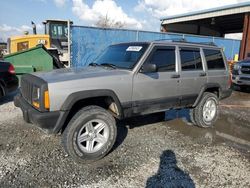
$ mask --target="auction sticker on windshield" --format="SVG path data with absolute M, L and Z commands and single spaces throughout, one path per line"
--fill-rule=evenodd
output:
M 142 46 L 130 46 L 125 50 L 128 51 L 134 51 L 139 52 L 142 48 Z

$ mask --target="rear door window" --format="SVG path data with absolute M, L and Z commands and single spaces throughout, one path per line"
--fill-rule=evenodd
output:
M 202 61 L 200 53 L 200 49 L 198 48 L 180 47 L 180 55 L 182 71 L 192 71 L 203 70 L 202 65 Z
M 225 69 L 225 65 L 224 60 L 222 54 L 220 50 L 210 49 L 203 49 L 203 50 L 207 64 L 208 70 L 221 70 Z

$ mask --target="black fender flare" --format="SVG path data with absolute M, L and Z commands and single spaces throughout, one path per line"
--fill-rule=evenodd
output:
M 70 111 L 75 103 L 81 100 L 90 98 L 99 97 L 110 97 L 113 99 L 117 106 L 119 113 L 118 119 L 119 118 L 120 120 L 124 116 L 121 104 L 119 99 L 115 93 L 114 91 L 106 89 L 100 89 L 96 90 L 88 90 L 76 92 L 69 95 L 61 107 L 60 111 L 60 115 L 56 124 L 53 131 L 55 133 L 59 132 L 63 127 L 66 120 L 68 116 Z
M 206 84 L 202 87 L 196 100 L 192 107 L 198 106 L 197 105 L 201 99 L 203 94 L 207 89 L 212 88 L 218 88 L 219 92 L 219 97 L 220 99 L 221 87 L 218 83 L 208 83 Z
M 114 91 L 106 89 L 99 89 L 97 90 L 88 90 L 76 92 L 69 95 L 63 104 L 61 108 L 61 111 L 67 111 L 71 109 L 74 104 L 78 101 L 85 99 L 97 97 L 110 97 L 113 99 L 117 106 L 120 115 L 121 113 L 122 115 L 122 109 L 121 104 L 119 99 L 115 93 Z

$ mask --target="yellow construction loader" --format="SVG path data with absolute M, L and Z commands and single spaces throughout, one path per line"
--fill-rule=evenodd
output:
M 15 36 L 11 37 L 8 41 L 9 51 L 10 54 L 27 50 L 31 48 L 35 47 L 40 44 L 44 45 L 47 49 L 57 55 L 58 55 L 59 59 L 63 64 L 67 66 L 69 61 L 69 50 L 68 52 L 69 46 L 69 34 L 68 29 L 73 22 L 64 20 L 46 20 L 43 22 L 45 29 L 44 28 L 45 33 L 43 34 L 37 34 L 36 29 L 36 25 L 32 21 L 33 33 L 34 34 L 29 34 L 27 33 L 21 36 Z

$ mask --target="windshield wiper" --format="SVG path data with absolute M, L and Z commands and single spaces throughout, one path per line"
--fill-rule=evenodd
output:
M 109 63 L 103 63 L 99 65 L 103 66 L 110 67 L 114 69 L 118 68 L 117 67 L 116 65 Z
M 93 62 L 88 65 L 89 66 L 101 66 L 98 64 Z
M 88 65 L 89 66 L 95 66 L 93 67 L 99 66 L 110 67 L 114 69 L 118 68 L 116 66 L 116 65 L 110 63 L 106 63 L 98 64 L 93 62 Z

